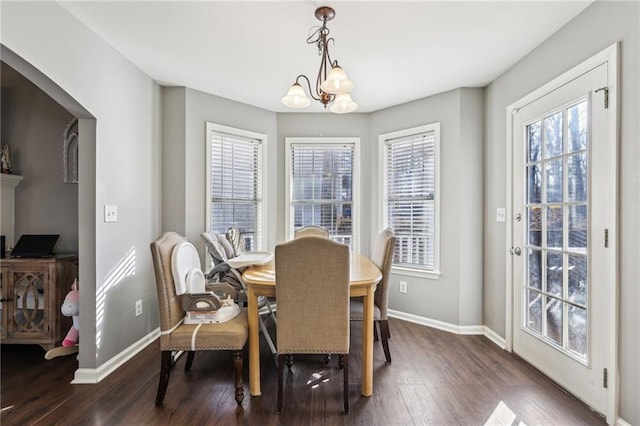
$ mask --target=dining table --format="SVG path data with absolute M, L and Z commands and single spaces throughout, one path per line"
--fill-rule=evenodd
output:
M 363 255 L 352 253 L 350 257 L 350 297 L 363 297 L 364 310 L 363 314 L 362 349 L 362 383 L 361 392 L 363 396 L 371 396 L 373 392 L 373 337 L 374 315 L 374 292 L 382 277 L 381 271 L 370 259 Z M 274 259 L 267 263 L 248 267 L 241 276 L 247 287 L 249 348 L 249 384 L 251 396 L 261 396 L 260 369 L 259 324 L 258 296 L 275 297 L 277 283 Z

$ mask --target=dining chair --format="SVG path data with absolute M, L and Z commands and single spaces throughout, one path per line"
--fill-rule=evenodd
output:
M 310 225 L 294 230 L 294 238 L 310 235 L 323 236 L 321 237 L 329 238 L 329 231 L 326 229 L 318 226 Z
M 339 364 L 343 369 L 343 410 L 345 414 L 349 412 L 348 389 L 348 360 L 350 336 L 349 321 L 349 298 L 350 254 L 349 247 L 320 236 L 311 235 L 303 238 L 299 238 L 277 245 L 275 249 L 276 295 L 278 306 L 277 341 L 278 361 L 278 389 L 277 410 L 279 414 L 282 410 L 284 365 L 285 359 L 294 354 L 339 354 Z
M 181 304 L 181 296 L 177 296 L 174 282 L 171 257 L 175 247 L 187 239 L 174 232 L 165 232 L 150 245 L 156 280 L 160 325 L 161 368 L 156 400 L 157 405 L 162 404 L 168 385 L 171 370 L 175 362 L 174 353 L 182 351 L 188 352 L 184 371 L 190 371 L 196 351 L 227 350 L 232 352 L 233 364 L 235 368 L 235 399 L 240 406 L 244 397 L 242 375 L 242 351 L 248 338 L 248 326 L 246 309 L 229 321 L 222 323 L 210 324 L 206 323 L 198 324 L 184 324 L 185 312 Z
M 378 236 L 374 248 L 371 260 L 380 270 L 382 274 L 382 279 L 378 284 L 374 294 L 374 332 L 376 332 L 376 324 L 379 326 L 381 339 L 384 352 L 387 363 L 391 363 L 391 358 L 388 341 L 390 337 L 387 309 L 388 305 L 389 277 L 393 259 L 396 238 L 392 229 L 386 227 Z M 353 298 L 350 303 L 351 321 L 362 321 L 364 308 L 362 298 Z

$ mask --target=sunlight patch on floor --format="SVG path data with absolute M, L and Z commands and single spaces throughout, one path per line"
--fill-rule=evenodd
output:
M 501 400 L 485 423 L 485 426 L 510 426 L 514 425 L 521 426 L 527 426 L 524 422 L 520 421 L 516 423 L 516 414 Z

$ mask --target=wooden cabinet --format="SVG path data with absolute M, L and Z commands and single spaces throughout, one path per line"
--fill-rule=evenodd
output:
M 50 258 L 36 259 L 0 259 L 0 306 L 1 314 L 0 343 L 25 344 L 39 344 L 46 350 L 53 348 L 63 339 L 72 323 L 72 319 L 62 315 L 60 309 L 66 294 L 70 291 L 73 281 L 78 275 L 78 255 L 61 254 Z

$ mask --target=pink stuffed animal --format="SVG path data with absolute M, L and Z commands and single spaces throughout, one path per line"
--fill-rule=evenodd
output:
M 66 296 L 61 308 L 61 313 L 67 317 L 71 316 L 73 323 L 62 343 L 62 347 L 69 347 L 73 346 L 77 343 L 79 336 L 79 295 L 77 279 L 75 279 L 71 287 L 71 291 Z

